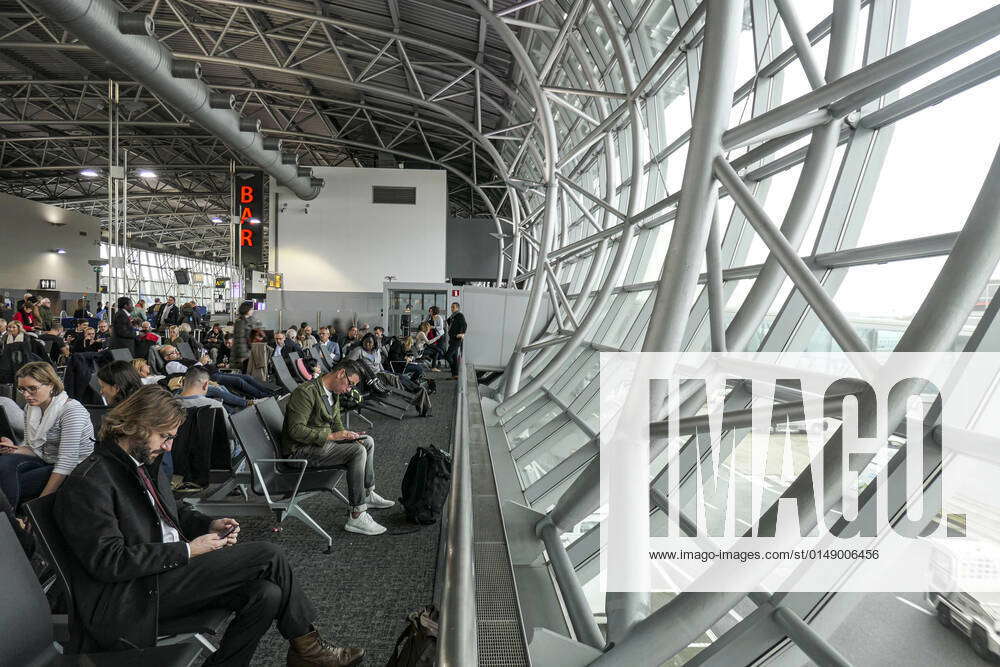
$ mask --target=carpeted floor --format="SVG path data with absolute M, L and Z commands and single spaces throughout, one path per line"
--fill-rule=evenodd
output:
M 241 520 L 241 540 L 268 540 L 281 545 L 290 558 L 304 588 L 319 611 L 318 627 L 325 638 L 339 645 L 361 646 L 367 649 L 366 665 L 385 665 L 408 613 L 432 602 L 441 524 L 422 527 L 409 523 L 398 504 L 391 509 L 371 511 L 374 518 L 389 529 L 382 536 L 364 536 L 346 532 L 341 528 L 346 518 L 346 507 L 329 495 L 312 499 L 302 506 L 333 536 L 333 553 L 324 555 L 325 541 L 296 519 L 286 519 L 280 533 L 271 532 L 273 521 L 248 517 Z M 370 430 L 376 441 L 375 456 L 376 490 L 385 497 L 397 501 L 405 466 L 418 446 L 433 445 L 450 451 L 454 421 L 456 384 L 443 372 L 429 375 L 437 380 L 438 392 L 430 397 L 434 407 L 431 418 L 407 417 L 401 422 L 377 415 L 365 414 L 376 423 Z M 253 665 L 276 667 L 284 665 L 287 643 L 272 626 L 256 652 Z M 351 427 L 361 430 L 364 424 L 355 420 Z

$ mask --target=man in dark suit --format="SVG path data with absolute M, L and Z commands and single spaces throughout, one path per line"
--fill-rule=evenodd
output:
M 250 665 L 259 640 L 275 620 L 280 633 L 290 641 L 286 663 L 291 667 L 345 667 L 361 663 L 364 650 L 334 647 L 322 640 L 313 624 L 317 612 L 300 588 L 295 574 L 280 547 L 266 542 L 237 543 L 240 525 L 232 519 L 210 519 L 185 503 L 177 507 L 165 474 L 154 464 L 164 451 L 170 451 L 177 430 L 187 415 L 182 403 L 163 388 L 154 385 L 143 387 L 104 416 L 100 443 L 92 455 L 80 463 L 59 489 L 55 506 L 56 519 L 73 555 L 70 578 L 74 589 L 75 616 L 83 626 L 74 630 L 74 649 L 108 651 L 131 646 L 146 647 L 155 645 L 159 620 L 182 618 L 205 608 L 227 608 L 237 613 L 207 665 Z
M 131 355 L 135 356 L 136 333 L 131 321 L 131 314 L 133 307 L 131 298 L 124 296 L 118 299 L 117 303 L 118 307 L 113 319 L 110 343 L 110 348 L 121 348 L 128 349 Z
M 301 345 L 293 338 L 288 337 L 283 331 L 277 331 L 274 335 L 275 349 L 274 356 L 281 356 L 287 360 L 291 353 L 296 352 L 302 357 L 303 351 Z
M 449 343 L 448 350 L 445 356 L 450 366 L 452 379 L 458 379 L 459 358 L 461 354 L 464 339 L 467 329 L 467 323 L 463 313 L 460 312 L 460 304 L 454 301 L 451 305 L 451 315 L 447 320 L 448 341 Z
M 160 311 L 159 323 L 160 329 L 166 329 L 166 327 L 180 323 L 180 310 L 177 306 L 175 297 L 169 295 L 165 304 Z

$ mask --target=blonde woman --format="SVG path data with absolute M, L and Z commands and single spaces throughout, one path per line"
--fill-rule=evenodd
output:
M 167 327 L 165 338 L 164 338 L 163 342 L 164 345 L 170 345 L 175 347 L 185 341 L 182 336 L 178 325 L 171 325 Z
M 24 414 L 24 445 L 17 446 L 8 438 L 0 438 L 0 488 L 15 508 L 21 500 L 54 493 L 77 465 L 92 453 L 94 437 L 93 427 L 86 409 L 77 401 L 68 397 L 60 380 L 51 365 L 46 362 L 31 362 L 21 367 L 16 374 L 16 385 L 27 405 Z
M 300 329 L 298 337 L 298 343 L 305 349 L 313 348 L 318 342 L 317 338 L 313 335 L 313 331 L 311 325 L 306 325 Z

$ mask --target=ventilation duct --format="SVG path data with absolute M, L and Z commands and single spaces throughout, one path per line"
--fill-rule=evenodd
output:
M 152 36 L 153 21 L 122 11 L 113 0 L 33 0 L 32 4 L 45 15 L 55 21 L 89 47 L 172 106 L 179 110 L 253 164 L 258 166 L 302 199 L 314 199 L 322 185 L 322 180 L 299 176 L 296 164 L 285 164 L 279 151 L 267 149 L 259 132 L 242 130 L 240 115 L 233 110 L 233 96 L 214 93 L 197 78 L 187 78 L 199 72 L 199 68 L 175 63 L 171 53 Z

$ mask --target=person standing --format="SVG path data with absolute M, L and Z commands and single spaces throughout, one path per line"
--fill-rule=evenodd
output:
M 232 348 L 229 360 L 230 367 L 243 369 L 250 356 L 250 333 L 253 327 L 250 314 L 253 309 L 253 302 L 245 301 L 238 307 L 238 315 L 234 323 Z
M 451 371 L 452 379 L 458 379 L 459 358 L 461 356 L 464 339 L 467 329 L 467 323 L 463 313 L 460 310 L 460 304 L 454 301 L 451 305 L 451 316 L 447 319 L 448 331 L 448 338 L 449 346 L 446 355 Z
M 137 325 L 141 325 L 141 323 L 147 321 L 147 314 L 144 299 L 139 299 L 136 303 L 131 314 L 132 316 L 132 321 Z
M 154 298 L 154 302 L 146 311 L 148 320 L 150 321 L 154 328 L 158 328 L 163 306 L 162 301 L 158 298 Z
M 124 296 L 117 300 L 117 309 L 114 316 L 110 341 L 110 349 L 127 349 L 131 356 L 135 356 L 136 333 L 132 323 L 133 304 L 130 297 Z
M 180 323 L 180 312 L 176 304 L 176 299 L 172 296 L 168 296 L 165 306 L 164 304 L 160 311 L 159 326 L 164 329 L 171 325 L 175 325 Z

